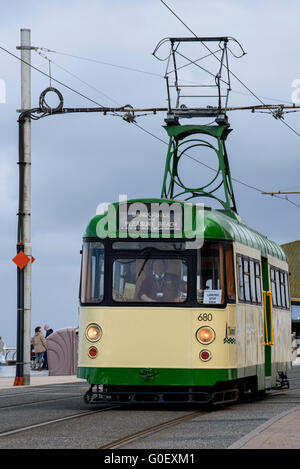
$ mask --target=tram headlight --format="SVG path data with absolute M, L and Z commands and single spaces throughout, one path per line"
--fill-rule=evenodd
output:
M 196 335 L 197 340 L 202 344 L 206 345 L 212 343 L 215 339 L 216 335 L 214 330 L 210 327 L 208 326 L 204 326 L 202 327 L 201 327 L 197 330 Z
M 89 341 L 94 342 L 98 341 L 101 337 L 102 336 L 102 332 L 101 327 L 96 324 L 91 324 L 87 327 L 86 332 L 86 336 Z

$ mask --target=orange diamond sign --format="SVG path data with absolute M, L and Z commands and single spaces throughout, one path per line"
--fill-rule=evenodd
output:
M 22 251 L 21 251 L 12 259 L 19 268 L 22 269 L 30 262 L 30 258 Z

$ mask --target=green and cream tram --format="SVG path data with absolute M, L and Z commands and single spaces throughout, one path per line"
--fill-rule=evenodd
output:
M 107 211 L 92 218 L 86 229 L 83 242 L 79 316 L 80 316 L 78 377 L 86 379 L 91 386 L 85 397 L 85 402 L 196 402 L 201 403 L 235 401 L 241 393 L 251 391 L 255 393 L 275 386 L 280 372 L 283 377 L 291 365 L 290 341 L 291 323 L 287 259 L 280 246 L 245 225 L 239 216 L 194 204 L 162 199 L 126 201 L 127 222 L 122 219 L 123 202 L 110 204 Z M 188 208 L 190 227 L 184 231 L 185 214 L 180 212 Z M 156 218 L 148 211 L 152 208 L 159 210 Z M 169 224 L 164 226 L 164 216 L 169 213 Z M 140 206 L 145 207 L 146 215 L 141 217 Z M 127 231 L 130 222 L 134 228 L 133 232 Z

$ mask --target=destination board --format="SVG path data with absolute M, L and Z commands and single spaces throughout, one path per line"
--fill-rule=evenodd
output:
M 118 225 L 119 233 L 136 234 L 181 234 L 183 227 L 183 209 L 181 205 L 177 203 L 170 204 L 166 203 L 134 203 L 130 204 L 119 204 Z

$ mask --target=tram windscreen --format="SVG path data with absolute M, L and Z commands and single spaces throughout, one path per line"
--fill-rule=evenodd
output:
M 98 303 L 103 300 L 104 292 L 104 247 L 102 243 L 96 242 L 90 242 L 88 243 L 84 243 L 83 248 L 82 268 L 81 285 L 81 303 Z
M 108 271 L 106 282 L 107 291 L 105 301 L 121 303 L 178 303 L 210 305 L 222 305 L 226 301 L 235 301 L 235 283 L 232 245 L 221 242 L 205 241 L 200 249 L 185 249 L 183 242 L 133 242 L 114 241 L 111 245 L 113 249 L 108 249 L 108 259 L 106 260 Z M 82 304 L 100 304 L 104 298 L 104 243 L 99 242 L 84 242 L 83 251 L 80 300 Z
M 134 259 L 136 258 L 118 259 L 113 262 L 113 300 L 119 302 L 156 302 L 181 303 L 187 300 L 187 284 L 188 270 L 185 260 L 177 259 L 158 259 L 160 258 L 151 259 L 146 256 L 143 258 Z

